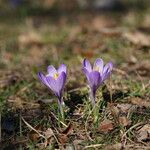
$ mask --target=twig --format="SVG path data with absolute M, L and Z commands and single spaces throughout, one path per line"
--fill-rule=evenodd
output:
M 128 132 L 140 125 L 144 124 L 140 122 L 141 123 L 138 123 L 128 129 L 122 136 L 122 138 L 124 138 Z
M 36 132 L 39 136 L 45 138 L 43 139 L 47 140 L 45 136 L 40 133 L 28 123 L 27 123 L 23 117 L 21 115 L 21 118 L 26 125 L 31 129 Z
M 60 122 L 63 126 L 68 127 L 68 126 L 57 118 L 53 112 L 51 112 L 51 113 L 56 120 Z
M 68 93 L 72 93 L 77 91 L 81 91 L 81 89 L 87 89 L 89 87 L 87 86 L 83 86 L 73 89 L 69 90 Z
M 84 149 L 90 148 L 94 148 L 99 147 L 105 144 L 95 144 L 93 145 L 85 146 Z

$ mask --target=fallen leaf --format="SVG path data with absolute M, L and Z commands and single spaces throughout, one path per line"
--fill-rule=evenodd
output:
M 90 26 L 91 28 L 91 26 L 96 30 L 101 32 L 104 28 L 108 28 L 116 26 L 116 22 L 111 18 L 109 16 L 105 16 L 101 15 L 103 16 L 97 16 L 94 18 L 93 18 L 91 23 Z
M 68 136 L 64 134 L 60 134 L 58 137 L 59 142 L 63 145 L 67 142 L 68 138 Z
M 81 143 L 85 140 L 79 140 L 77 139 L 73 141 L 74 146 L 76 150 L 82 149 L 81 148 Z
M 143 107 L 150 108 L 150 101 L 146 100 L 136 97 L 133 97 L 128 100 L 132 103 L 132 104 L 137 105 L 140 107 Z
M 102 29 L 101 29 L 100 33 L 104 34 L 105 36 L 112 37 L 116 37 L 121 36 L 121 31 L 119 29 L 109 28 L 104 28 Z
M 33 130 L 31 130 L 28 134 L 29 139 L 35 142 L 36 141 L 38 141 L 40 137 L 38 133 Z M 41 126 L 39 125 L 34 128 L 37 130 L 41 130 Z
M 124 33 L 124 37 L 131 42 L 136 45 L 147 46 L 149 47 L 150 45 L 150 36 L 141 32 L 137 31 L 135 32 L 126 32 Z
M 18 39 L 20 48 L 29 47 L 27 46 L 36 45 L 41 45 L 42 41 L 41 43 L 42 39 L 41 41 L 41 37 L 37 32 L 31 31 L 26 33 L 25 33 L 19 36 Z
M 103 149 L 106 150 L 121 150 L 122 148 L 122 143 L 116 143 L 118 144 L 110 145 L 107 146 Z
M 44 133 L 45 137 L 48 139 L 54 135 L 53 130 L 50 128 L 48 128 Z
M 101 122 L 100 127 L 99 125 L 98 131 L 103 132 L 107 132 L 113 130 L 114 128 L 113 122 L 109 120 L 103 120 L 105 121 Z
M 117 117 L 118 118 L 120 110 L 119 112 L 119 110 L 113 103 L 109 103 L 108 106 L 110 110 L 112 115 L 116 118 Z
M 140 130 L 138 130 L 137 134 L 138 132 L 138 138 L 137 136 L 138 141 L 141 141 L 150 140 L 150 124 L 148 124 L 144 125 Z
M 68 126 L 64 131 L 63 130 L 61 134 L 59 134 L 58 139 L 60 143 L 64 145 L 67 141 L 68 139 L 69 133 L 70 135 L 73 129 L 73 126 L 70 122 Z
M 127 112 L 131 109 L 132 105 L 127 103 L 122 103 L 124 104 L 117 104 L 117 108 L 121 110 L 120 111 L 124 113 L 129 113 Z
M 69 123 L 68 127 L 61 133 L 67 135 L 68 135 L 72 132 L 73 128 L 73 124 Z
M 137 72 L 140 76 L 145 77 L 149 77 L 150 75 L 150 65 L 149 61 L 144 60 L 144 61 L 139 62 L 141 63 L 136 63 L 135 65 L 128 67 L 128 72 L 131 73 Z
M 116 143 L 118 144 L 110 145 L 107 146 L 103 149 L 106 150 L 149 150 L 149 146 L 145 146 L 137 144 L 125 145 L 124 147 L 122 143 Z
M 44 2 L 42 4 L 45 6 L 43 7 L 51 8 L 54 4 L 56 1 L 57 0 L 44 0 Z
M 125 116 L 119 116 L 118 121 L 119 119 L 120 126 L 121 124 L 124 128 L 125 127 L 131 124 L 131 120 L 130 120 Z

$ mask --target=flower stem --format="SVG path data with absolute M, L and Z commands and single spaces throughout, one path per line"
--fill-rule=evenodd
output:
M 91 88 L 90 95 L 90 99 L 92 103 L 93 107 L 95 107 L 95 93 Z
M 59 110 L 61 117 L 60 118 L 63 123 L 65 119 L 64 113 L 63 106 L 64 105 L 63 98 L 62 97 L 58 99 L 59 109 Z

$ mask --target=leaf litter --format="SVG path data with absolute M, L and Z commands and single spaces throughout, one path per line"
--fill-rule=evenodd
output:
M 48 109 L 44 106 L 40 107 L 41 104 L 36 103 L 39 99 L 41 100 L 48 99 L 48 94 L 45 95 L 44 87 L 39 88 L 39 84 L 33 86 L 42 96 L 37 95 L 31 99 L 35 100 L 30 103 L 30 97 L 24 96 L 26 92 L 26 88 L 21 90 L 19 95 L 16 91 L 6 98 L 9 108 L 15 108 L 21 110 L 21 114 L 25 118 L 27 123 L 33 125 L 34 128 L 47 139 L 46 143 L 43 139 L 39 139 L 39 134 L 31 129 L 25 130 L 24 137 L 28 134 L 32 142 L 38 142 L 35 144 L 40 150 L 52 145 L 57 148 L 61 145 L 65 146 L 68 144 L 74 144 L 77 149 L 91 148 L 93 147 L 98 148 L 102 146 L 107 147 L 104 149 L 149 149 L 141 142 L 149 141 L 149 123 L 146 124 L 140 128 L 134 128 L 135 124 L 132 124 L 141 121 L 139 116 L 136 116 L 137 120 L 137 122 L 131 116 L 134 112 L 138 113 L 139 107 L 145 107 L 141 110 L 144 116 L 145 108 L 149 108 L 149 99 L 143 95 L 140 97 L 129 96 L 132 95 L 132 85 L 122 84 L 121 81 L 129 82 L 130 79 L 135 80 L 138 82 L 135 75 L 137 70 L 143 80 L 147 81 L 145 77 L 149 77 L 149 61 L 142 60 L 148 58 L 147 52 L 145 57 L 145 52 L 136 50 L 139 47 L 149 47 L 149 36 L 147 33 L 149 26 L 147 26 L 148 20 L 146 19 L 142 29 L 138 28 L 134 30 L 128 30 L 125 33 L 124 26 L 121 21 L 124 19 L 124 16 L 118 20 L 106 15 L 95 15 L 94 17 L 88 13 L 85 15 L 78 15 L 77 17 L 73 17 L 74 21 L 77 18 L 75 25 L 69 25 L 69 19 L 63 16 L 63 20 L 60 15 L 60 20 L 50 24 L 50 28 L 39 23 L 41 30 L 37 30 L 37 26 L 33 31 L 34 25 L 28 33 L 23 32 L 18 35 L 18 42 L 19 48 L 17 58 L 14 62 L 14 53 L 6 53 L 6 61 L 2 61 L 6 66 L 5 70 L 11 64 L 16 68 L 15 64 L 20 58 L 19 65 L 27 71 L 28 77 L 32 76 L 31 73 L 35 76 L 36 69 L 35 66 L 42 66 L 44 67 L 52 62 L 57 64 L 57 60 L 59 60 L 61 55 L 70 66 L 70 63 L 79 66 L 71 68 L 70 80 L 71 84 L 66 86 L 69 89 L 74 90 L 85 85 L 85 81 L 80 78 L 83 74 L 78 73 L 80 69 L 79 65 L 81 58 L 86 57 L 92 59 L 100 55 L 106 59 L 112 58 L 116 65 L 114 72 L 116 73 L 112 78 L 112 84 L 110 89 L 106 91 L 103 98 L 107 100 L 106 112 L 100 109 L 103 112 L 101 117 L 103 121 L 99 123 L 98 132 L 109 134 L 109 136 L 113 135 L 112 141 L 109 139 L 104 142 L 104 144 L 97 144 L 103 142 L 101 134 L 94 132 L 92 123 L 91 122 L 91 117 L 88 121 L 88 130 L 84 131 L 85 116 L 87 115 L 83 112 L 84 104 L 84 100 L 88 99 L 86 96 L 82 98 L 80 94 L 76 97 L 72 98 L 73 101 L 83 101 L 83 104 L 77 104 L 72 114 L 68 114 L 68 122 L 73 121 L 73 125 L 71 122 L 64 130 L 64 127 L 59 128 L 56 119 L 52 119 L 51 115 L 46 111 L 43 116 L 41 110 Z M 13 83 L 13 75 L 15 78 L 15 73 L 11 73 L 9 81 L 9 76 L 5 75 L 0 80 L 0 87 L 4 90 L 10 86 L 14 86 L 19 81 L 17 77 Z M 67 27 L 67 34 L 61 39 L 55 39 L 52 43 L 51 39 L 43 39 L 42 28 L 51 35 L 55 34 L 54 38 L 60 36 L 59 32 L 63 34 Z M 122 135 L 119 131 L 116 136 L 113 132 L 121 125 L 124 128 L 119 130 L 120 132 L 127 133 L 125 137 L 127 141 L 125 146 L 116 138 Z M 121 49 L 131 49 L 131 55 L 126 59 L 122 56 L 126 53 Z M 86 132 L 88 132 L 90 137 L 98 143 L 91 143 L 86 136 Z M 124 44 L 124 38 L 131 44 L 129 45 L 121 45 L 117 50 L 119 43 Z M 52 1 L 45 1 L 46 5 L 52 6 L 54 2 Z M 32 122 L 33 118 L 38 120 L 38 115 L 42 117 L 36 123 Z M 86 95 L 86 90 L 78 89 L 83 95 Z M 113 103 L 110 103 L 111 91 L 110 93 L 112 87 Z M 45 126 L 44 121 L 48 121 L 49 127 Z M 50 105 L 49 110 L 54 103 L 44 102 Z M 74 112 L 77 112 L 79 118 L 75 117 Z M 76 83 L 79 78 L 82 83 Z M 126 64 L 127 68 L 121 70 L 125 65 Z M 115 38 L 118 42 L 112 42 Z M 75 53 L 78 57 L 73 58 Z M 47 117 L 53 120 L 54 121 L 49 121 Z M 140 144 L 136 143 L 136 137 L 137 139 Z M 22 72 L 21 77 L 25 74 L 26 73 Z M 33 78 L 29 80 L 32 82 L 35 78 Z M 132 126 L 134 130 L 130 133 Z M 54 27 L 57 23 L 58 27 Z M 130 76 L 134 72 L 134 76 Z M 149 120 L 145 120 L 142 122 L 146 122 Z M 133 134 L 131 138 L 129 134 Z M 67 147 L 71 149 L 73 146 Z M 127 59 L 131 62 L 126 62 Z M 50 30 L 55 29 L 53 32 Z M 38 128 L 37 124 L 40 124 Z M 23 130 L 25 128 L 23 124 Z M 25 144 L 30 141 L 26 141 Z

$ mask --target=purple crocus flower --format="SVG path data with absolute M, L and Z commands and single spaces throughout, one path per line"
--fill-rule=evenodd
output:
M 86 59 L 84 59 L 83 64 L 83 72 L 84 72 L 86 76 L 90 87 L 91 93 L 91 99 L 94 106 L 95 104 L 95 99 L 96 91 L 103 82 L 108 78 L 111 73 L 113 66 L 112 62 L 107 63 L 104 67 L 104 63 L 102 59 L 98 58 L 94 63 L 94 65 L 90 65 L 92 64 Z
M 61 110 L 62 105 L 64 104 L 62 96 L 62 91 L 63 91 L 66 80 L 67 68 L 65 64 L 61 64 L 59 68 L 56 70 L 53 65 L 48 66 L 47 70 L 48 74 L 46 75 L 45 75 L 41 72 L 38 73 L 38 76 L 40 80 L 41 80 L 44 85 L 45 85 L 54 92 L 54 93 L 58 98 L 58 102 Z

